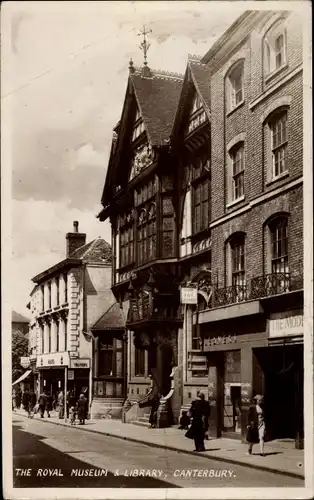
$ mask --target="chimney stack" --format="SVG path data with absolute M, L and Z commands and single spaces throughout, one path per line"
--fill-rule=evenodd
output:
M 79 233 L 79 222 L 74 220 L 73 225 L 73 232 L 71 233 L 67 233 L 66 236 L 66 256 L 67 258 L 71 257 L 76 250 L 82 246 L 86 244 L 86 234 L 84 233 Z

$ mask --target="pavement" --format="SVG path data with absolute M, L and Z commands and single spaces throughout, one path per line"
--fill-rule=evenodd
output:
M 13 487 L 24 488 L 87 488 L 87 498 L 91 498 L 90 488 L 167 488 L 166 498 L 172 498 L 169 488 L 272 488 L 304 488 L 304 480 L 300 478 L 290 477 L 262 470 L 251 469 L 243 465 L 231 465 L 217 460 L 201 453 L 195 454 L 182 453 L 162 448 L 152 448 L 151 446 L 97 433 L 81 431 L 81 426 L 64 427 L 41 419 L 30 419 L 14 414 L 13 419 Z
M 265 456 L 261 457 L 259 453 L 259 445 L 254 445 L 252 455 L 246 455 L 248 446 L 237 440 L 224 438 L 210 439 L 205 443 L 206 452 L 201 453 L 203 458 L 213 459 L 231 464 L 238 464 L 255 469 L 262 470 L 297 478 L 304 478 L 304 451 L 295 449 L 294 441 L 287 440 L 281 441 L 277 440 L 265 443 Z M 99 419 L 95 420 L 87 420 L 85 425 L 75 425 L 75 429 L 85 432 L 92 432 L 154 447 L 161 448 L 193 455 L 201 455 L 193 451 L 194 445 L 193 441 L 184 437 L 185 432 L 175 427 L 162 429 L 145 427 L 127 423 L 112 419 Z M 51 417 L 42 419 L 36 414 L 34 419 L 53 424 L 68 427 L 72 427 L 69 422 L 58 418 L 57 412 L 51 412 Z M 22 416 L 27 419 L 27 413 L 23 410 L 15 410 L 13 414 Z

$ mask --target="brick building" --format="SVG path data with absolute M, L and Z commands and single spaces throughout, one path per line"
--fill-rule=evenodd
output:
M 253 395 L 259 392 L 265 394 L 267 425 L 271 437 L 303 438 L 303 325 L 302 106 L 302 27 L 297 14 L 288 12 L 246 11 L 219 39 L 202 59 L 192 56 L 182 77 L 153 72 L 146 65 L 140 70 L 131 69 L 122 117 L 116 128 L 102 201 L 104 208 L 100 215 L 101 220 L 111 217 L 114 245 L 113 290 L 128 315 L 129 342 L 128 351 L 128 396 L 133 402 L 161 389 L 162 397 L 160 416 L 167 403 L 168 417 L 161 425 L 170 425 L 170 413 L 177 422 L 180 408 L 189 406 L 199 389 L 207 393 L 212 407 L 210 431 L 212 435 L 240 437 L 245 433 L 247 409 Z M 180 286 L 197 288 L 197 305 L 178 306 Z M 130 411 L 136 419 L 138 409 L 135 405 Z M 152 378 L 151 390 L 148 383 L 149 374 Z
M 78 223 L 74 222 L 73 232 L 66 235 L 66 258 L 57 264 L 35 276 L 32 280 L 35 284 L 31 294 L 30 309 L 31 313 L 30 330 L 30 337 L 33 341 L 30 346 L 30 357 L 32 368 L 36 375 L 36 393 L 45 389 L 54 396 L 60 389 L 64 390 L 66 384 L 68 390 L 73 389 L 77 394 L 83 390 L 89 398 L 90 407 L 93 399 L 92 344 L 92 337 L 91 328 L 100 317 L 114 302 L 114 298 L 110 289 L 111 283 L 111 247 L 105 240 L 98 238 L 86 244 L 86 234 L 78 232 Z
M 211 431 L 217 435 L 245 435 L 246 412 L 252 396 L 257 393 L 265 393 L 265 407 L 269 437 L 303 438 L 303 289 L 302 140 L 302 27 L 297 15 L 287 12 L 245 12 L 214 45 L 201 61 L 210 71 L 211 108 L 211 220 L 209 225 L 211 237 L 211 302 L 205 310 L 196 312 L 190 311 L 193 323 L 192 336 L 199 337 L 208 362 L 208 378 L 199 381 L 199 387 L 207 385 L 212 407 Z

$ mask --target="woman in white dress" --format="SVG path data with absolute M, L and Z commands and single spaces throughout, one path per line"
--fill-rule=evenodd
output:
M 263 404 L 263 395 L 257 395 L 253 398 L 254 404 L 250 406 L 249 410 L 248 419 L 248 430 L 247 441 L 249 442 L 249 446 L 248 453 L 252 455 L 253 444 L 259 442 L 260 446 L 260 452 L 261 456 L 265 456 L 264 453 L 264 445 L 266 429 L 265 424 Z

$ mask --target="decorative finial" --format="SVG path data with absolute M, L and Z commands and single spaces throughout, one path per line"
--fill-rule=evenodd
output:
M 150 46 L 151 45 L 147 42 L 146 37 L 147 34 L 152 33 L 152 30 L 146 31 L 146 29 L 145 25 L 144 25 L 142 30 L 138 34 L 138 36 L 143 36 L 143 40 L 140 45 L 140 47 L 144 54 L 144 66 L 147 66 L 147 53 Z
M 135 69 L 134 70 L 133 62 L 132 58 L 130 58 L 129 63 L 129 71 L 130 73 L 134 73 Z

